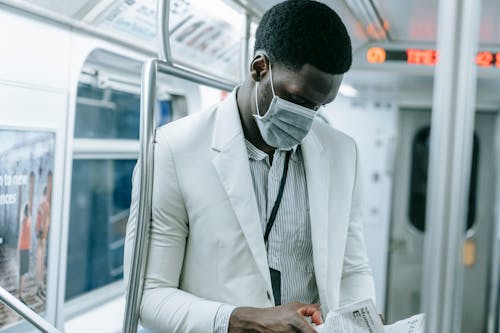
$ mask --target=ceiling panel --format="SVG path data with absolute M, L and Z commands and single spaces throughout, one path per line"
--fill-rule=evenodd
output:
M 387 21 L 389 25 L 389 30 L 392 41 L 407 43 L 433 43 L 436 41 L 437 33 L 438 0 L 364 0 L 368 4 L 373 1 L 380 13 L 383 20 Z M 500 5 L 500 1 L 496 0 L 483 0 L 482 17 L 481 21 L 480 36 L 481 44 L 500 44 Z M 321 2 L 326 3 L 337 11 L 344 20 L 357 47 L 358 43 L 366 41 L 366 37 L 362 30 L 359 28 L 360 24 L 346 7 L 345 2 L 354 0 L 325 0 Z M 273 5 L 280 2 L 280 0 L 253 0 L 257 5 L 264 9 L 268 9 Z M 355 0 L 361 3 L 362 0 Z
M 348 30 L 351 37 L 353 49 L 356 49 L 362 45 L 367 42 L 367 37 L 360 25 L 352 14 L 350 10 L 346 7 L 345 2 L 341 0 L 321 0 L 320 2 L 326 3 L 330 7 L 335 10 L 342 19 Z M 252 0 L 251 2 L 259 7 L 265 11 L 269 9 L 273 6 L 278 3 L 283 2 L 282 0 Z
M 437 34 L 437 12 L 438 0 L 377 0 L 377 4 L 380 10 L 382 16 L 389 24 L 389 31 L 393 41 L 402 42 L 435 42 Z
M 481 20 L 480 39 L 482 44 L 500 44 L 500 19 L 499 15 L 500 11 L 500 1 L 496 0 L 483 0 L 482 15 Z
M 438 0 L 377 0 L 378 6 L 384 19 L 388 21 L 390 25 L 390 33 L 393 40 L 401 42 L 435 42 L 437 35 Z M 496 0 L 482 0 L 482 12 L 480 32 L 480 44 L 500 44 L 500 19 L 498 14 L 500 13 L 500 1 Z M 481 2 L 477 0 L 478 6 Z
M 64 15 L 78 19 L 99 2 L 99 0 L 73 0 L 69 1 L 53 0 L 24 0 L 24 1 L 53 11 Z

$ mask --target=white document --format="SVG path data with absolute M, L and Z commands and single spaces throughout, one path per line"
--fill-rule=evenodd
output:
M 419 314 L 414 316 L 397 322 L 391 325 L 384 326 L 379 316 L 375 306 L 372 300 L 368 299 L 360 302 L 355 303 L 328 313 L 323 325 L 314 326 L 318 333 L 424 333 L 424 314 Z
M 385 333 L 424 333 L 425 325 L 425 318 L 424 314 L 419 314 L 409 318 L 399 321 L 391 325 L 385 326 Z
M 319 333 L 384 333 L 384 329 L 383 325 L 372 300 L 364 300 L 339 309 L 328 314 L 323 325 L 317 326 L 316 329 Z

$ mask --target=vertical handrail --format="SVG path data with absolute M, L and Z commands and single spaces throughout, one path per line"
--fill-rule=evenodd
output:
M 153 173 L 153 143 L 155 130 L 154 121 L 154 108 L 156 89 L 157 59 L 151 59 L 144 64 L 142 73 L 140 115 L 141 113 L 140 126 L 140 144 L 139 167 L 140 176 L 139 181 L 139 196 L 138 211 L 136 223 L 129 279 L 127 286 L 127 290 L 126 305 L 123 331 L 126 333 L 136 333 L 138 325 L 140 306 L 143 288 L 143 283 L 146 265 L 149 230 L 151 218 L 152 185 Z
M 500 177 L 497 177 L 496 182 L 496 189 L 495 193 L 496 201 L 496 207 L 494 223 L 493 248 L 493 254 L 491 258 L 490 291 L 490 296 L 488 316 L 487 331 L 489 333 L 495 333 L 500 331 Z M 495 155 L 497 170 L 500 165 L 500 117 L 497 116 L 496 125 L 497 134 L 494 147 L 497 153 Z
M 169 29 L 170 0 L 157 0 L 157 24 L 156 22 L 159 47 L 158 56 L 160 60 L 167 62 L 165 63 L 173 64 L 170 45 L 170 38 L 168 33 Z
M 152 214 L 151 210 L 154 169 L 153 170 L 154 156 L 153 143 L 155 135 L 155 119 L 154 114 L 157 83 L 157 73 L 167 74 L 196 83 L 209 86 L 223 90 L 232 90 L 236 83 L 213 79 L 201 73 L 184 68 L 175 66 L 172 59 L 168 32 L 170 0 L 158 0 L 157 15 L 157 32 L 159 43 L 159 59 L 150 59 L 144 64 L 142 73 L 141 94 L 140 146 L 139 165 L 140 178 L 139 183 L 139 203 L 136 223 L 129 278 L 127 289 L 126 305 L 123 332 L 128 333 L 133 333 L 137 332 L 147 259 L 147 251 L 149 244 L 149 233 Z
M 28 307 L 7 291 L 4 288 L 0 287 L 0 301 L 33 325 L 34 326 L 41 331 L 45 333 L 62 333 L 58 329 L 53 326 L 47 321 Z
M 240 77 L 244 80 L 247 74 L 248 70 L 248 65 L 250 54 L 250 46 L 251 26 L 252 18 L 249 14 L 245 14 L 245 18 L 243 34 L 241 42 L 243 46 L 242 49 L 240 63 Z
M 154 116 L 157 81 L 157 74 L 162 73 L 198 84 L 222 90 L 231 91 L 234 87 L 234 83 L 213 79 L 203 74 L 176 67 L 172 64 L 158 59 L 150 59 L 144 65 L 142 74 L 140 136 L 139 173 L 139 201 L 129 278 L 127 288 L 126 305 L 123 332 L 128 333 L 136 333 L 137 329 L 144 282 L 144 277 L 147 264 L 147 252 L 149 244 L 149 235 L 152 213 L 152 195 L 154 171 L 154 151 L 153 143 L 155 135 L 155 127 L 156 121 Z
M 473 0 L 441 0 L 439 4 L 438 27 L 438 44 L 439 59 L 435 74 L 431 128 L 426 224 L 428 228 L 425 239 L 424 257 L 423 308 L 426 313 L 426 333 L 447 333 L 460 332 L 463 282 L 463 265 L 461 259 L 461 249 L 464 238 L 468 189 L 470 181 L 474 120 L 477 70 L 474 61 L 478 45 L 481 1 Z

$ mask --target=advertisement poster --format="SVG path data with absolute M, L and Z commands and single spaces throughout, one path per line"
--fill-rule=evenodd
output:
M 50 226 L 54 162 L 55 133 L 46 131 L 4 129 L 0 128 L 0 286 L 19 299 L 35 311 L 40 312 L 45 311 L 47 264 L 47 246 Z M 17 322 L 21 319 L 12 311 L 0 303 L 0 329 Z

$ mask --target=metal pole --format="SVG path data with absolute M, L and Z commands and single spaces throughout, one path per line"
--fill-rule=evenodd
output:
M 131 261 L 130 274 L 127 289 L 127 294 L 124 324 L 124 332 L 129 333 L 135 333 L 137 329 L 146 263 L 147 258 L 146 254 L 148 245 L 151 216 L 151 201 L 153 170 L 153 144 L 155 128 L 154 123 L 154 108 L 156 88 L 157 60 L 151 59 L 146 62 L 143 68 L 142 77 L 141 104 L 140 137 L 140 153 L 139 157 L 140 177 L 140 190 L 138 212 L 134 237 L 133 256 Z
M 40 316 L 19 300 L 4 289 L 5 288 L 0 287 L 0 301 L 17 313 L 34 326 L 41 331 L 47 333 L 61 333 L 61 332 Z
M 496 200 L 495 223 L 493 239 L 494 239 L 493 248 L 493 252 L 491 260 L 491 272 L 489 308 L 487 330 L 488 333 L 500 332 L 500 177 L 497 177 L 496 182 Z M 496 127 L 496 131 L 495 150 L 497 153 L 495 157 L 496 159 L 497 171 L 500 164 L 500 117 L 497 116 Z
M 217 89 L 221 90 L 230 91 L 235 88 L 236 83 L 234 82 L 215 79 L 202 73 L 198 72 L 179 66 L 170 64 L 164 61 L 156 60 L 156 65 L 158 72 L 164 74 L 179 78 L 198 84 L 211 87 Z
M 241 80 L 245 79 L 248 72 L 249 65 L 250 49 L 250 44 L 249 46 L 251 34 L 250 30 L 251 28 L 252 17 L 248 14 L 245 15 L 244 29 L 242 38 L 241 42 L 243 47 L 242 48 L 240 63 L 240 76 Z
M 159 45 L 159 49 L 158 53 L 159 59 L 160 59 L 170 64 L 173 64 L 170 46 L 169 25 L 170 4 L 170 0 L 158 0 L 157 13 L 157 33 Z
M 461 251 L 464 238 L 468 189 L 470 180 L 477 75 L 474 61 L 478 43 L 481 2 L 476 0 L 441 0 L 439 4 L 438 29 L 438 45 L 439 59 L 435 74 L 432 117 L 426 223 L 427 227 L 424 256 L 423 308 L 426 313 L 426 333 L 453 333 L 460 332 L 463 279 L 463 265 L 461 259 Z
M 139 202 L 134 239 L 129 279 L 127 287 L 127 295 L 123 333 L 137 333 L 137 328 L 143 289 L 144 278 L 147 262 L 147 253 L 149 242 L 149 234 L 152 212 L 152 194 L 154 170 L 153 166 L 154 160 L 154 154 L 153 143 L 155 135 L 155 126 L 156 122 L 154 116 L 157 81 L 157 73 L 163 73 L 195 83 L 212 87 L 218 89 L 230 91 L 235 87 L 233 83 L 213 79 L 200 73 L 188 70 L 157 59 L 150 59 L 144 64 L 142 75 L 141 107 L 140 142 L 140 152 L 139 161 L 140 173 Z

